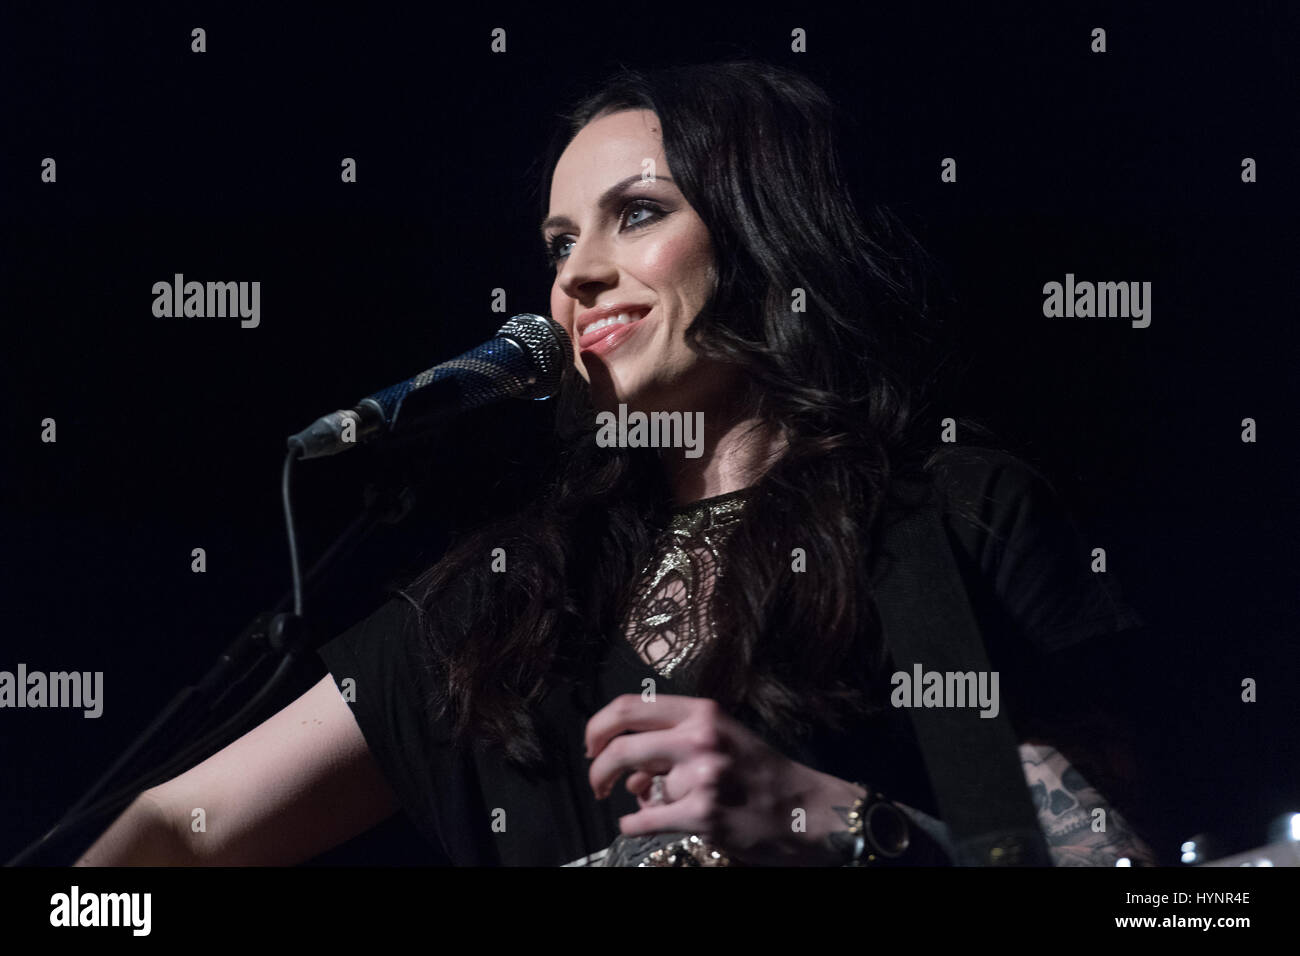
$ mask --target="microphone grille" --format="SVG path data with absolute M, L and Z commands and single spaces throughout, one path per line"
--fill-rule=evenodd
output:
M 517 397 L 542 399 L 551 397 L 559 387 L 564 363 L 572 360 L 572 342 L 565 329 L 551 318 L 524 312 L 509 319 L 497 333 L 497 337 L 507 337 L 517 342 L 529 356 L 536 373 L 536 381 L 528 390 Z

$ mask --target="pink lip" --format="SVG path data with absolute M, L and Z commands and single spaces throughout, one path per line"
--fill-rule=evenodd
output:
M 579 350 L 581 354 L 604 355 L 619 345 L 653 313 L 652 309 L 643 316 L 630 323 L 606 327 L 593 333 L 586 333 L 579 340 Z

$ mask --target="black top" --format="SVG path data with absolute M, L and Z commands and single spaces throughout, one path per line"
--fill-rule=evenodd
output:
M 397 597 L 318 650 L 338 685 L 352 678 L 352 711 L 370 749 L 405 812 L 428 840 L 458 865 L 562 865 L 603 850 L 618 836 L 617 818 L 638 811 L 636 800 L 619 783 L 605 801 L 596 801 L 588 783 L 583 734 L 594 711 L 621 693 L 641 693 L 645 678 L 653 678 L 657 694 L 687 692 L 643 661 L 621 634 L 610 637 L 594 691 L 557 684 L 538 709 L 538 726 L 551 748 L 552 768 L 543 775 L 525 775 L 485 748 L 463 753 L 450 746 L 450 728 L 432 721 L 421 703 L 428 698 L 430 677 L 418 662 L 414 608 L 406 598 Z M 943 520 L 993 667 L 999 671 L 1002 703 L 1015 727 L 1027 715 L 1031 679 L 1051 657 L 1080 642 L 1142 625 L 1139 614 L 1124 602 L 1112 575 L 1091 572 L 1091 548 L 1043 478 L 1009 454 L 986 453 L 954 456 L 943 481 L 953 501 L 966 501 L 986 528 L 947 508 Z M 890 709 L 836 734 L 820 733 L 796 756 L 801 762 L 842 779 L 869 782 L 902 803 L 939 817 L 906 710 Z M 1034 687 L 1032 699 L 1043 701 L 1042 687 Z

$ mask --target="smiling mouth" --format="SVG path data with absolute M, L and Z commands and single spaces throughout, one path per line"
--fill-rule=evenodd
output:
M 580 351 L 588 351 L 599 345 L 610 347 L 625 336 L 629 330 L 649 315 L 653 308 L 645 311 L 624 313 L 593 323 L 583 332 L 578 342 Z

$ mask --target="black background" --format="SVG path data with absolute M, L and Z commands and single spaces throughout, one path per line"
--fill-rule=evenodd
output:
M 1255 846 L 1269 816 L 1300 807 L 1293 698 L 1299 570 L 1296 403 L 1297 21 L 1290 3 L 1133 11 L 1128 4 L 796 7 L 608 5 L 483 5 L 471 14 L 362 5 L 349 12 L 230 6 L 7 4 L 0 26 L 4 142 L 0 150 L 0 371 L 5 405 L 0 669 L 104 671 L 104 716 L 92 721 L 71 710 L 0 711 L 0 856 L 7 858 L 49 826 L 160 708 L 289 584 L 278 484 L 285 437 L 316 417 L 486 340 L 511 313 L 548 311 L 549 274 L 540 253 L 538 160 L 557 114 L 621 63 L 646 66 L 750 55 L 804 70 L 859 120 L 844 157 L 860 200 L 891 203 L 943 265 L 968 365 L 951 414 L 984 416 L 1049 471 L 1152 626 L 1136 688 L 1161 710 L 1162 766 L 1170 835 L 1213 829 Z M 548 403 L 510 403 L 476 413 L 404 465 L 426 490 L 416 515 L 370 542 L 313 603 L 313 622 L 323 640 L 375 607 L 386 584 L 436 559 L 450 531 L 527 492 L 547 443 Z M 301 546 L 309 562 L 356 511 L 365 475 L 396 468 L 365 451 L 301 466 L 295 487 Z M 188 279 L 262 281 L 262 323 L 153 317 L 151 285 L 179 271 Z M 1152 282 L 1152 321 L 1044 319 L 1041 286 L 1070 272 L 1080 280 Z M 324 861 L 435 861 L 399 817 Z M 957 158 L 959 182 L 939 182 L 940 159 Z M 1258 680 L 1259 704 L 1240 702 L 1242 677 Z M 793 27 L 807 29 L 809 53 L 789 52 Z M 342 157 L 357 159 L 358 183 L 339 182 Z M 1094 26 L 1107 28 L 1108 53 L 1089 52 Z M 1240 182 L 1244 156 L 1258 160 L 1259 183 Z M 508 53 L 490 53 L 492 28 L 506 28 Z M 207 29 L 207 53 L 190 52 L 192 27 Z M 1258 420 L 1258 442 L 1240 442 L 1242 418 Z M 207 573 L 191 573 L 191 548 L 207 549 Z M 57 159 L 57 184 L 39 180 L 45 156 Z M 489 310 L 496 287 L 507 290 L 507 316 Z M 57 419 L 58 443 L 40 442 L 45 417 Z M 302 673 L 280 704 L 322 673 Z

